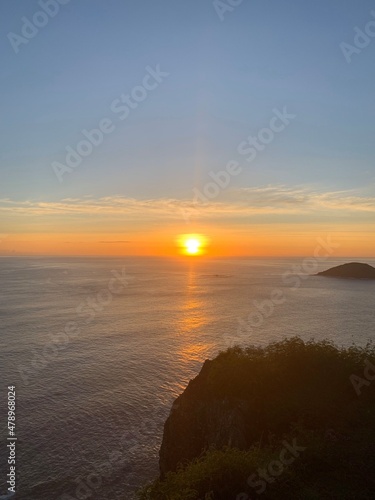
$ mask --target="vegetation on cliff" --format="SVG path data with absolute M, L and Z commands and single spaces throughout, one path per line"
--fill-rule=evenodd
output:
M 369 499 L 375 496 L 375 365 L 375 349 L 370 345 L 363 347 L 338 348 L 329 342 L 304 342 L 297 337 L 264 347 L 232 348 L 205 364 L 200 374 L 192 381 L 174 404 L 165 426 L 160 458 L 161 477 L 138 493 L 141 500 L 188 500 L 209 499 L 213 500 L 286 499 Z

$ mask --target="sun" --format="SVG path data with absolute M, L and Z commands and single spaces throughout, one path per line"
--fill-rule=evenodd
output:
M 203 235 L 195 234 L 188 234 L 186 235 L 181 235 L 178 240 L 178 242 L 180 249 L 183 254 L 191 256 L 203 255 L 207 239 Z
M 201 242 L 197 239 L 192 238 L 187 240 L 186 240 L 185 244 L 186 252 L 189 254 L 195 255 L 195 254 L 199 253 L 200 248 L 201 246 Z

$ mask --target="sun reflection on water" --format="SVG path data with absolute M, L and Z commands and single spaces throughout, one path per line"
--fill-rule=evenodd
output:
M 207 343 L 204 339 L 204 326 L 208 324 L 210 320 L 206 312 L 205 296 L 204 291 L 199 283 L 199 278 L 195 266 L 191 265 L 188 271 L 186 279 L 186 290 L 185 301 L 182 306 L 180 316 L 178 320 L 178 329 L 180 337 L 182 341 L 181 347 L 178 354 L 183 362 L 191 363 L 191 361 L 202 362 L 208 357 L 208 353 L 212 348 L 212 343 Z

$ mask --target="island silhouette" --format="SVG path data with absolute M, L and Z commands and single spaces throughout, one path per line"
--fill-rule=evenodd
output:
M 371 280 L 375 279 L 375 268 L 365 263 L 352 262 L 334 267 L 319 273 L 315 276 L 321 276 L 338 278 L 355 279 L 367 279 Z

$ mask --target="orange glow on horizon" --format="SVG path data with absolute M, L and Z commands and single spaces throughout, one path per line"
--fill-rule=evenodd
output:
M 12 232 L 11 228 L 6 228 L 0 238 L 0 256 L 9 255 L 109 256 L 151 256 L 193 258 L 204 257 L 214 258 L 244 256 L 244 257 L 305 256 L 313 255 L 318 238 L 326 238 L 328 234 L 333 241 L 339 244 L 332 256 L 339 257 L 363 257 L 374 258 L 375 238 L 375 225 L 346 224 L 340 227 L 329 224 L 320 224 L 312 225 L 298 224 L 290 225 L 284 224 L 270 225 L 253 225 L 247 228 L 222 226 L 200 226 L 196 234 L 181 234 L 181 225 L 152 229 L 144 227 L 121 232 L 92 232 L 86 228 L 72 232 L 59 231 L 57 227 L 54 232 L 28 232 L 22 231 Z M 186 253 L 186 246 L 181 243 L 187 239 L 197 237 L 202 241 L 198 254 Z M 204 235 L 210 234 L 209 238 Z

